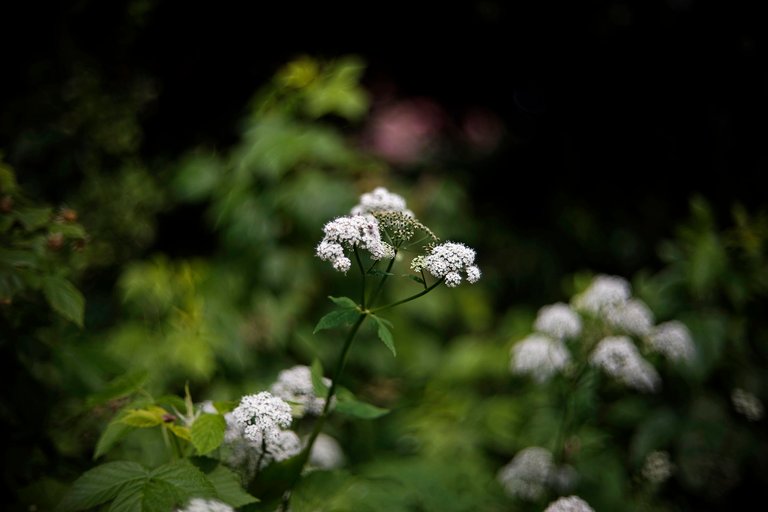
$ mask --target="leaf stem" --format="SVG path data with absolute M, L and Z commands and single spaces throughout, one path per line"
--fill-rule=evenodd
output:
M 406 303 L 424 295 L 431 291 L 444 281 L 444 279 L 440 279 L 431 285 L 420 292 L 409 297 L 395 302 L 390 304 L 368 310 L 368 313 L 372 314 L 381 311 L 392 308 L 399 305 Z

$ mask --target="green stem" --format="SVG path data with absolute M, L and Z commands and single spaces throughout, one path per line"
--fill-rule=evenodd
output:
M 382 290 L 385 283 L 394 264 L 397 254 L 397 249 L 395 249 L 394 255 L 389 262 L 386 270 L 386 274 L 383 276 L 376 289 L 372 294 L 368 302 L 369 304 L 373 305 L 375 300 L 377 299 Z M 363 304 L 363 309 L 365 309 L 365 304 Z
M 364 268 L 358 252 L 357 246 L 354 247 L 354 252 L 356 260 L 362 276 L 361 291 L 361 305 L 362 309 L 366 309 L 366 276 L 367 274 Z
M 374 308 L 367 311 L 372 314 L 376 312 L 386 310 L 413 300 L 426 294 L 431 291 L 444 281 L 440 279 L 422 291 L 416 294 L 409 297 L 381 307 Z

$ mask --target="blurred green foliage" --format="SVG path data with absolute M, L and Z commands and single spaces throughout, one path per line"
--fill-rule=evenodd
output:
M 194 147 L 173 162 L 142 162 L 140 111 L 154 92 L 146 81 L 113 98 L 92 74 L 75 75 L 56 139 L 24 139 L 15 153 L 37 152 L 67 171 L 71 208 L 55 210 L 25 197 L 8 165 L 0 166 L 0 289 L 3 357 L 17 368 L 3 377 L 2 422 L 14 433 L 5 456 L 2 482 L 14 497 L 13 510 L 52 510 L 72 480 L 99 462 L 136 461 L 129 469 L 143 478 L 169 457 L 160 435 L 146 428 L 116 428 L 128 406 L 173 408 L 188 387 L 195 400 L 231 401 L 268 387 L 280 370 L 317 359 L 326 367 L 332 366 L 342 341 L 333 329 L 312 334 L 316 321 L 328 311 L 327 295 L 355 295 L 354 284 L 313 256 L 325 222 L 348 211 L 361 193 L 381 184 L 405 197 L 418 218 L 448 239 L 475 240 L 478 226 L 494 225 L 495 219 L 472 218 L 471 199 L 452 173 L 438 170 L 404 173 L 360 149 L 354 139 L 369 109 L 369 95 L 359 82 L 365 64 L 356 56 L 324 61 L 305 56 L 285 65 L 255 96 L 242 121 L 240 141 L 227 148 Z M 343 470 L 313 472 L 301 481 L 292 503 L 294 511 L 369 510 L 467 511 L 542 510 L 555 494 L 531 504 L 507 497 L 496 479 L 499 468 L 524 446 L 551 444 L 561 427 L 564 390 L 555 395 L 509 373 L 509 349 L 528 332 L 539 305 L 494 282 L 505 270 L 492 254 L 531 254 L 524 240 L 500 232 L 483 243 L 478 259 L 485 276 L 476 286 L 437 290 L 414 307 L 387 312 L 398 347 L 395 359 L 369 326 L 352 349 L 342 384 L 367 402 L 392 412 L 367 421 L 334 414 L 326 427 L 343 446 L 348 464 Z M 743 388 L 759 398 L 768 396 L 764 374 L 767 360 L 768 214 L 734 205 L 732 218 L 718 220 L 704 197 L 693 197 L 688 221 L 678 227 L 676 237 L 660 242 L 658 269 L 637 268 L 631 279 L 635 293 L 649 304 L 659 320 L 678 318 L 690 327 L 701 357 L 686 371 L 660 367 L 665 384 L 660 394 L 647 396 L 616 392 L 598 396 L 588 386 L 570 398 L 585 421 L 571 440 L 578 483 L 574 491 L 599 510 L 715 510 L 745 502 L 766 484 L 768 448 L 763 419 L 751 421 L 734 408 L 732 391 Z M 160 216 L 175 211 L 194 229 L 163 233 L 175 242 L 192 235 L 193 255 L 175 255 L 154 249 Z M 654 486 L 640 476 L 644 459 L 654 450 L 668 451 L 675 469 L 670 480 Z M 598 267 L 543 284 L 542 295 L 563 299 L 581 288 Z M 581 226 L 589 243 L 604 243 L 586 215 Z M 569 254 L 549 254 L 553 268 Z M 202 212 L 202 221 L 184 214 Z

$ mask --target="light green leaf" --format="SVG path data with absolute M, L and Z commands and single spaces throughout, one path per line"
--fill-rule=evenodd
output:
M 150 428 L 164 423 L 164 416 L 168 414 L 166 410 L 160 407 L 155 406 L 151 406 L 144 409 L 136 409 L 129 411 L 117 421 L 130 426 L 141 428 Z
M 107 463 L 96 467 L 86 472 L 75 481 L 57 508 L 58 512 L 76 511 L 89 509 L 113 499 L 120 493 L 125 486 L 144 479 L 148 476 L 146 469 L 137 463 L 129 461 L 118 461 Z
M 199 454 L 205 454 L 210 452 L 219 447 L 223 440 L 226 427 L 226 422 L 223 416 L 219 414 L 201 414 L 194 422 L 191 427 L 191 442 L 197 450 Z
M 378 336 L 381 340 L 393 354 L 393 356 L 396 356 L 396 351 L 392 334 L 390 330 L 392 324 L 387 320 L 382 318 L 375 315 L 370 315 L 377 324 L 377 332 Z
M 206 474 L 207 478 L 213 485 L 220 500 L 236 508 L 252 503 L 256 503 L 260 500 L 248 493 L 242 488 L 239 476 L 222 465 L 218 465 L 214 470 Z
M 311 370 L 311 377 L 313 388 L 315 395 L 319 397 L 323 397 L 327 396 L 328 388 L 323 381 L 323 368 L 321 362 L 316 358 L 312 363 L 310 368 Z
M 107 425 L 106 429 L 102 433 L 97 443 L 93 458 L 94 460 L 100 457 L 106 453 L 121 439 L 137 428 L 135 427 L 115 421 L 113 421 Z
M 192 441 L 192 436 L 189 428 L 185 426 L 178 425 L 171 423 L 166 425 L 169 430 L 175 435 L 180 438 L 186 441 Z
M 113 380 L 102 390 L 89 396 L 86 403 L 87 407 L 93 407 L 131 394 L 141 389 L 148 377 L 148 372 L 144 370 L 127 372 Z
M 54 276 L 46 276 L 42 282 L 42 286 L 43 292 L 49 304 L 57 313 L 81 327 L 83 326 L 84 308 L 85 301 L 83 296 L 77 288 L 69 281 L 63 278 Z
M 34 208 L 30 207 L 21 209 L 15 211 L 16 218 L 22 223 L 27 230 L 34 230 L 39 228 L 49 222 L 52 216 L 52 209 L 47 207 L 43 208 Z
M 321 330 L 346 325 L 351 325 L 360 317 L 360 312 L 352 309 L 342 309 L 338 310 L 335 310 L 327 314 L 320 319 L 313 331 L 313 334 Z
M 357 309 L 358 305 L 351 298 L 343 296 L 342 297 L 338 297 L 328 296 L 334 303 L 342 308 L 353 309 Z

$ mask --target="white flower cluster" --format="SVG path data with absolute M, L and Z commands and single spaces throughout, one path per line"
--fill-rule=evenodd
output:
M 594 512 L 594 510 L 586 501 L 579 497 L 574 495 L 575 496 L 562 497 L 551 503 L 547 507 L 544 512 Z
M 280 430 L 274 440 L 268 444 L 255 441 L 245 436 L 243 426 L 237 421 L 232 413 L 228 413 L 224 416 L 227 423 L 222 451 L 222 459 L 227 466 L 243 474 L 246 480 L 253 478 L 257 472 L 273 462 L 280 462 L 300 453 L 302 447 L 301 442 L 297 434 L 290 430 Z
M 750 392 L 740 388 L 737 388 L 732 391 L 731 398 L 732 402 L 736 411 L 744 416 L 751 421 L 757 421 L 763 418 L 764 413 L 764 409 L 762 401 Z
M 280 433 L 291 425 L 292 419 L 291 408 L 283 399 L 274 396 L 268 392 L 264 391 L 254 395 L 247 395 L 241 398 L 240 404 L 232 411 L 233 418 L 243 429 L 243 436 L 247 439 L 266 446 L 268 451 L 280 441 Z
M 497 475 L 497 479 L 507 494 L 524 500 L 535 501 L 541 498 L 548 488 L 569 489 L 575 483 L 577 476 L 573 468 L 567 465 L 557 466 L 554 461 L 552 454 L 544 447 L 532 446 L 520 450 L 511 461 L 500 469 Z
M 280 372 L 276 381 L 272 385 L 270 390 L 272 394 L 295 406 L 293 412 L 296 417 L 302 417 L 304 414 L 317 415 L 321 414 L 326 402 L 325 398 L 319 397 L 315 394 L 312 382 L 311 371 L 308 366 L 301 365 L 297 365 L 293 367 Z M 329 378 L 323 378 L 323 381 L 326 386 L 330 386 L 331 382 Z
M 357 205 L 352 208 L 351 215 L 360 215 L 372 213 L 389 212 L 402 212 L 413 217 L 413 213 L 407 209 L 405 199 L 401 196 L 395 193 L 390 192 L 384 187 L 377 187 L 371 192 L 362 194 Z
M 222 502 L 212 499 L 208 500 L 201 498 L 194 498 L 189 501 L 185 508 L 181 509 L 177 509 L 177 512 L 234 512 L 234 509 L 230 506 Z
M 611 376 L 631 387 L 642 391 L 651 392 L 656 391 L 660 384 L 660 378 L 654 367 L 641 356 L 632 340 L 626 336 L 613 336 L 602 339 L 590 356 L 590 363 L 600 368 Z
M 324 237 L 316 248 L 316 254 L 322 261 L 330 261 L 335 269 L 342 272 L 347 272 L 351 267 L 351 261 L 345 254 L 344 250 L 358 247 L 368 251 L 373 259 L 378 260 L 384 258 L 390 258 L 394 256 L 393 248 L 388 244 L 382 241 L 378 222 L 374 216 L 367 214 L 341 217 L 327 223 L 324 227 Z
M 650 452 L 645 460 L 641 471 L 644 478 L 648 481 L 654 484 L 660 484 L 667 480 L 672 475 L 673 469 L 673 465 L 670 459 L 669 453 L 665 451 L 657 451 Z
M 695 356 L 695 346 L 689 331 L 683 323 L 673 320 L 654 326 L 654 315 L 644 302 L 632 296 L 630 283 L 619 276 L 597 275 L 583 292 L 574 297 L 570 304 L 556 303 L 540 308 L 533 326 L 535 332 L 514 345 L 510 352 L 510 370 L 517 374 L 528 374 L 540 382 L 544 382 L 568 366 L 572 357 L 565 342 L 584 336 L 595 336 L 591 341 L 597 344 L 588 359 L 591 363 L 625 384 L 636 389 L 648 392 L 658 390 L 660 378 L 656 370 L 641 354 L 632 338 L 642 340 L 645 350 L 658 353 L 674 362 L 690 362 Z M 591 329 L 585 329 L 585 322 L 589 322 Z
M 414 257 L 411 264 L 412 270 L 419 272 L 423 269 L 427 270 L 430 274 L 439 279 L 444 279 L 445 284 L 449 287 L 456 287 L 462 282 L 462 271 L 466 276 L 468 283 L 475 283 L 481 278 L 481 272 L 479 268 L 474 262 L 476 254 L 474 250 L 461 243 L 451 242 L 445 242 L 432 248 L 427 255 Z
M 324 433 L 320 433 L 313 444 L 309 457 L 309 466 L 316 469 L 325 470 L 330 470 L 338 468 L 344 464 L 345 460 L 344 454 L 338 442 L 332 437 Z

